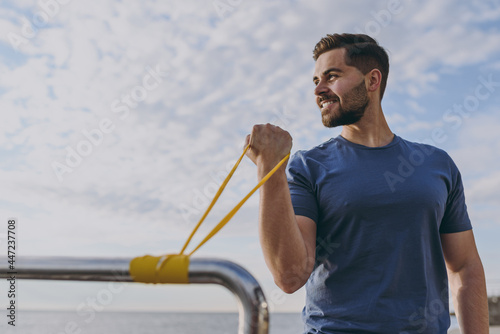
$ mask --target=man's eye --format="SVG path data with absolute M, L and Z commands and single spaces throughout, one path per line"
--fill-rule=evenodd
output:
M 331 80 L 332 78 L 336 78 L 339 76 L 335 74 L 329 74 L 329 79 Z

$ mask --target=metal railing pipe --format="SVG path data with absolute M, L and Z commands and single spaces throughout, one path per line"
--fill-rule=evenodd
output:
M 232 262 L 225 260 L 205 258 L 192 258 L 189 263 L 189 283 L 196 284 L 219 284 L 230 290 L 237 297 L 239 312 L 239 321 L 238 334 L 267 334 L 269 330 L 269 316 L 268 305 L 262 290 L 255 278 L 242 267 Z M 129 272 L 129 264 L 132 258 L 87 258 L 65 257 L 21 257 L 16 259 L 14 272 L 17 279 L 91 281 L 110 281 L 133 282 Z M 0 278 L 7 278 L 12 275 L 7 262 L 3 261 L 0 265 Z

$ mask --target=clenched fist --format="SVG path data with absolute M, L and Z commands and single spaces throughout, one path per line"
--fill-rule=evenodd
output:
M 261 124 L 253 126 L 252 133 L 246 136 L 245 147 L 250 143 L 250 147 L 246 154 L 256 165 L 266 170 L 270 170 L 284 158 L 290 151 L 292 147 L 292 136 L 286 131 L 277 126 L 268 123 L 264 125 Z

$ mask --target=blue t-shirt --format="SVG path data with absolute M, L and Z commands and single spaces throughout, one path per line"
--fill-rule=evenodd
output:
M 446 270 L 439 233 L 461 232 L 472 228 L 467 212 L 460 173 L 451 158 L 443 151 L 432 146 L 410 142 L 396 136 L 387 146 L 372 148 L 350 142 L 340 136 L 307 151 L 299 151 L 293 155 L 286 169 L 295 214 L 311 218 L 317 223 L 316 264 L 306 286 L 306 305 L 303 311 L 306 333 L 421 333 L 444 334 L 449 326 L 448 285 Z

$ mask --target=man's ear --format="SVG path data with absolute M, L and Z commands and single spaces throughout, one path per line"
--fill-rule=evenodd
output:
M 367 80 L 368 78 L 367 86 L 367 90 L 371 92 L 374 92 L 380 87 L 382 79 L 382 73 L 377 69 L 373 69 L 368 73 L 366 75 Z

